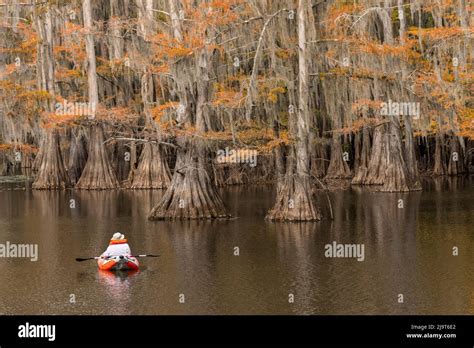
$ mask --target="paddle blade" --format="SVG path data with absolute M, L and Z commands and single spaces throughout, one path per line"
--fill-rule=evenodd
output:
M 75 260 L 79 262 L 90 260 L 93 260 L 97 258 L 94 257 L 92 258 L 76 258 Z

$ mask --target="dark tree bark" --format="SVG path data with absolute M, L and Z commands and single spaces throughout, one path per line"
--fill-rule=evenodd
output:
M 275 161 L 276 179 L 277 193 L 279 192 L 283 184 L 286 170 L 285 167 L 285 147 L 283 144 L 279 144 L 273 149 L 274 161 Z M 279 124 L 275 121 L 273 125 L 273 131 L 275 138 L 279 138 L 280 136 Z
M 436 176 L 442 176 L 446 175 L 446 167 L 444 159 L 443 142 L 443 136 L 440 132 L 435 135 L 435 143 L 434 164 L 433 175 Z
M 214 163 L 213 165 L 214 179 L 214 183 L 216 187 L 224 187 L 226 184 L 226 173 L 225 166 L 224 164 Z
M 358 149 L 359 154 L 356 159 L 357 163 L 355 170 L 355 174 L 353 179 L 351 183 L 354 185 L 359 185 L 364 183 L 368 172 L 368 167 L 370 159 L 370 136 L 369 132 L 368 127 L 364 126 L 362 132 L 358 134 L 358 139 L 362 139 L 359 145 L 356 141 L 356 146 L 359 150 Z
M 75 185 L 78 181 L 86 164 L 87 160 L 87 149 L 86 142 L 82 134 L 75 134 L 74 129 L 71 133 L 70 146 L 68 166 L 68 171 L 70 179 L 72 185 Z
M 322 143 L 317 143 L 313 148 L 313 154 L 311 157 L 311 175 L 317 178 L 325 178 L 329 161 L 327 152 L 326 145 Z
M 405 134 L 405 143 L 404 152 L 405 156 L 404 157 L 406 164 L 410 182 L 415 186 L 422 186 L 419 182 L 419 174 L 416 156 L 414 139 L 413 134 L 412 123 L 411 116 L 404 116 Z
M 450 138 L 450 150 L 448 166 L 447 171 L 448 176 L 455 176 L 460 175 L 465 173 L 464 159 L 464 155 L 460 144 L 460 140 L 458 136 L 452 135 Z
M 130 153 L 127 148 L 123 142 L 118 142 L 114 145 L 113 152 L 111 158 L 112 168 L 113 166 L 118 181 L 121 182 L 125 181 L 129 177 L 130 169 L 130 161 L 131 157 Z

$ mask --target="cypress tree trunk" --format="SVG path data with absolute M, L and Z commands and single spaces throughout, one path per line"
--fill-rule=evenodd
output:
M 365 185 L 380 185 L 379 190 L 383 192 L 404 192 L 422 189 L 418 181 L 413 181 L 408 170 L 404 157 L 404 147 L 402 143 L 399 121 L 396 117 L 391 117 L 388 121 L 378 126 L 374 133 L 373 146 L 368 168 L 368 173 L 364 181 Z
M 434 164 L 433 175 L 436 176 L 442 176 L 446 175 L 446 166 L 444 160 L 443 143 L 442 145 L 443 140 L 443 136 L 439 131 L 435 136 L 435 145 Z
M 447 173 L 450 176 L 456 176 L 465 173 L 464 158 L 460 144 L 460 138 L 452 134 L 450 141 L 450 153 L 448 166 Z
M 318 142 L 314 147 L 314 153 L 311 157 L 311 175 L 317 178 L 323 178 L 326 176 L 328 164 L 328 158 L 325 144 Z
M 33 168 L 32 166 L 33 171 L 37 172 L 40 169 L 45 150 L 44 149 L 45 137 L 42 137 L 39 142 L 40 142 L 40 144 L 39 149 L 33 162 Z
M 90 131 L 88 154 L 88 160 L 80 178 L 75 187 L 78 189 L 97 190 L 104 189 L 115 189 L 120 187 L 114 171 L 110 163 L 104 142 L 105 138 L 102 126 L 97 125 L 95 126 L 91 126 Z
M 93 28 L 91 1 L 89 0 L 83 0 L 82 5 L 83 5 L 83 9 L 84 29 L 86 30 L 85 41 L 86 45 L 87 63 L 87 70 L 88 92 L 89 102 L 94 108 L 98 106 L 99 99 L 98 94 L 97 76 L 96 67 L 96 58 L 95 53 L 94 40 L 92 32 Z
M 68 166 L 68 171 L 70 179 L 72 185 L 75 185 L 78 181 L 86 164 L 87 160 L 87 152 L 86 143 L 84 137 L 80 134 L 75 134 L 73 130 L 71 133 L 70 146 Z
M 299 0 L 297 9 L 298 31 L 298 58 L 299 68 L 298 81 L 299 101 L 296 124 L 297 134 L 297 140 L 295 145 L 295 149 L 287 163 L 287 172 L 282 185 L 278 188 L 276 202 L 274 206 L 267 215 L 267 219 L 283 221 L 304 221 L 321 220 L 321 213 L 316 205 L 311 184 L 310 175 L 309 138 L 309 91 L 308 84 L 309 80 L 308 63 L 308 55 L 306 39 L 306 27 L 308 12 L 312 10 L 307 0 Z M 296 157 L 296 169 L 292 158 Z
M 161 146 L 157 144 L 146 143 L 142 151 L 137 169 L 132 172 L 130 179 L 132 189 L 163 189 L 169 186 L 171 179 L 171 174 Z M 150 72 L 147 69 L 142 76 L 141 81 L 141 93 L 144 106 L 144 112 L 146 120 L 146 128 L 151 129 L 155 129 L 159 139 L 161 137 L 161 132 L 157 125 L 156 127 L 152 120 L 149 104 L 153 97 L 153 80 Z
M 275 205 L 268 213 L 266 218 L 270 220 L 279 221 L 309 221 L 320 220 L 322 216 L 315 203 L 312 187 L 308 176 L 301 177 L 296 173 L 295 166 L 295 152 L 293 148 L 289 151 L 292 152 L 287 159 L 287 165 L 286 174 L 277 189 L 277 196 Z
M 113 151 L 111 158 L 111 163 L 118 181 L 122 182 L 128 179 L 130 172 L 131 167 L 130 156 L 128 149 L 123 142 L 118 142 L 114 144 Z M 126 155 L 128 157 L 126 160 Z
M 172 219 L 205 219 L 224 218 L 229 216 L 214 183 L 214 179 L 207 173 L 212 173 L 207 163 L 209 156 L 207 147 L 199 141 L 192 137 L 178 137 L 179 148 L 173 177 L 170 184 L 160 202 L 152 210 L 149 215 L 149 220 Z M 176 78 L 179 98 L 184 110 L 178 118 L 178 123 L 194 126 L 197 134 L 204 134 L 210 127 L 210 111 L 207 106 L 210 99 L 210 90 L 211 84 L 209 74 L 210 66 L 209 52 L 207 48 L 203 48 L 195 54 L 195 58 L 184 59 L 173 66 L 173 73 Z M 179 41 L 183 39 L 181 24 L 179 18 L 179 2 L 175 0 L 169 0 L 171 23 L 175 39 Z
M 143 148 L 140 158 L 138 167 L 136 170 L 131 183 L 131 189 L 163 189 L 169 186 L 171 179 L 171 174 L 165 159 L 158 145 L 150 143 L 146 143 Z
M 350 169 L 346 161 L 344 161 L 343 156 L 341 141 L 340 135 L 334 133 L 331 148 L 331 158 L 325 179 L 346 179 L 352 176 Z
M 172 219 L 202 219 L 225 218 L 229 216 L 226 212 L 225 207 L 213 183 L 206 170 L 206 160 L 203 152 L 197 144 L 193 146 L 188 146 L 178 150 L 175 172 L 169 186 L 160 202 L 153 208 L 149 215 L 149 219 L 153 220 Z
M 89 136 L 88 157 L 86 165 L 75 187 L 79 189 L 97 190 L 98 189 L 114 189 L 119 187 L 119 183 L 117 179 L 114 171 L 110 163 L 106 148 L 104 144 L 105 139 L 103 127 L 100 123 L 94 124 L 90 125 Z M 92 35 L 93 28 L 91 0 L 82 0 L 84 25 L 86 32 L 85 36 L 86 46 L 88 94 L 90 105 L 95 109 L 98 105 L 99 100 L 97 79 L 95 50 L 93 34 Z
M 61 152 L 59 137 L 59 130 L 54 129 L 46 129 L 45 137 L 41 145 L 40 151 L 34 164 L 38 169 L 37 176 L 32 186 L 33 189 L 59 189 L 71 186 L 68 174 L 65 168 Z M 56 89 L 55 82 L 53 50 L 53 24 L 51 10 L 48 4 L 45 14 L 38 14 L 35 19 L 35 25 L 39 37 L 37 63 L 38 75 L 38 88 L 46 91 L 50 94 L 50 98 L 42 104 L 44 108 L 47 112 L 53 112 L 54 108 L 53 103 L 53 97 Z
M 276 177 L 277 193 L 279 192 L 281 187 L 282 187 L 285 175 L 285 146 L 282 144 L 278 144 L 273 150 L 274 159 L 275 165 Z M 274 122 L 273 127 L 273 131 L 275 138 L 279 138 L 280 136 L 279 126 L 277 122 Z
M 387 157 L 386 162 L 387 167 L 385 169 L 385 173 L 381 176 L 384 177 L 383 184 L 379 191 L 387 192 L 410 191 L 411 184 L 409 172 L 403 157 L 403 145 L 401 142 L 401 137 L 399 125 L 397 120 L 392 119 L 388 126 L 388 131 L 386 139 L 387 143 L 385 153 Z
M 407 167 L 408 174 L 410 178 L 410 180 L 414 186 L 421 187 L 421 185 L 419 182 L 419 174 L 417 162 L 416 157 L 414 141 L 413 133 L 411 116 L 404 116 L 405 134 L 405 143 L 404 152 L 405 156 L 404 156 Z
M 171 174 L 164 153 L 162 146 L 158 144 L 146 143 L 143 148 L 141 155 L 139 159 L 139 164 L 136 170 L 132 169 L 130 177 L 131 189 L 164 189 L 170 186 L 171 178 Z M 140 81 L 141 87 L 141 97 L 143 104 L 143 110 L 145 117 L 145 129 L 154 129 L 160 141 L 162 137 L 160 126 L 154 122 L 150 110 L 150 105 L 154 101 L 156 85 L 149 67 L 144 67 Z M 155 23 L 153 17 L 153 0 L 136 0 L 139 22 L 139 33 L 142 37 L 144 42 L 144 51 L 150 54 L 154 53 L 148 49 L 148 43 L 150 36 L 155 30 Z
M 218 187 L 222 187 L 226 185 L 226 175 L 225 166 L 222 164 L 217 163 L 213 163 L 214 181 L 215 186 Z
M 355 174 L 353 179 L 351 183 L 354 185 L 359 185 L 364 183 L 368 172 L 368 167 L 370 159 L 370 137 L 368 129 L 365 125 L 361 133 L 359 133 L 359 139 L 362 138 L 362 142 L 361 146 L 359 150 L 359 154 L 357 163 L 357 167 L 355 169 Z
M 32 185 L 32 189 L 63 189 L 70 186 L 70 180 L 64 165 L 59 143 L 59 132 L 55 129 L 48 129 L 46 133 L 46 137 L 43 144 L 44 148 L 40 167 L 36 178 Z

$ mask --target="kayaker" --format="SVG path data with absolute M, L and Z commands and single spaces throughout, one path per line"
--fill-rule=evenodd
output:
M 111 256 L 130 256 L 131 254 L 131 250 L 129 245 L 124 235 L 119 232 L 116 232 L 112 237 L 108 247 L 105 252 L 101 255 L 102 257 Z

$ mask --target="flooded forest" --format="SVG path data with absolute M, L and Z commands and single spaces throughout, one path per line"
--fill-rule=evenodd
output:
M 474 172 L 473 45 L 474 19 L 470 0 L 326 0 L 100 0 L 1 0 L 0 5 L 0 176 L 25 178 L 30 190 L 162 190 L 162 196 L 148 208 L 148 220 L 181 219 L 232 219 L 221 192 L 228 185 L 274 184 L 276 194 L 265 219 L 276 221 L 313 221 L 332 218 L 321 205 L 331 206 L 328 191 L 362 187 L 381 193 L 423 191 L 423 179 L 465 176 Z

